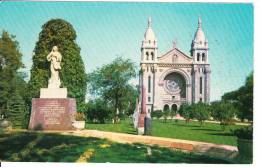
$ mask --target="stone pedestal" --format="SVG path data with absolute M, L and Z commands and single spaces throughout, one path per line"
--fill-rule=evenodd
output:
M 40 98 L 67 98 L 67 88 L 41 88 L 40 91 Z
M 76 100 L 71 98 L 33 98 L 32 101 L 31 117 L 30 118 L 29 129 L 32 130 L 73 130 L 74 115 L 76 112 Z
M 138 134 L 139 135 L 143 135 L 144 133 L 144 128 L 145 118 L 146 114 L 141 113 L 140 115 L 139 113 L 138 124 L 138 128 L 137 126 Z

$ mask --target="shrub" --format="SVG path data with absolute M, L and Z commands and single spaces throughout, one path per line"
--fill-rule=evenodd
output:
M 85 114 L 81 112 L 77 112 L 75 115 L 75 120 L 78 121 L 85 121 Z
M 100 123 L 105 123 L 105 120 L 109 119 L 114 113 L 110 106 L 109 107 L 105 101 L 100 99 L 95 99 L 97 100 L 91 101 L 88 103 L 87 112 L 88 113 L 86 113 L 88 121 L 94 122 L 97 121 Z
M 251 126 L 247 126 L 249 127 L 246 127 L 234 130 L 234 135 L 238 137 L 237 138 L 241 139 L 245 139 L 252 140 L 253 138 L 253 127 Z
M 156 110 L 151 112 L 151 116 L 154 120 L 154 118 L 160 119 L 162 116 L 163 115 L 162 110 Z

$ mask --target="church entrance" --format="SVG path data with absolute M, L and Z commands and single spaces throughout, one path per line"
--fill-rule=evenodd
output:
M 171 111 L 173 111 L 177 112 L 177 105 L 175 104 L 173 104 L 171 108 Z
M 168 104 L 164 105 L 163 111 L 170 110 L 170 108 Z

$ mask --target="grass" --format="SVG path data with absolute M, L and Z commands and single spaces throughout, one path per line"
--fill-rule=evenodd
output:
M 199 122 L 194 121 L 187 124 L 183 121 L 180 120 L 177 122 L 171 120 L 167 120 L 165 124 L 163 120 L 153 120 L 152 125 L 152 135 L 155 136 L 163 137 L 180 139 L 198 141 L 213 143 L 218 144 L 222 144 L 235 146 L 237 145 L 236 138 L 230 131 L 242 127 L 239 125 L 229 125 L 224 132 L 219 124 L 211 123 L 205 123 L 201 127 Z M 118 124 L 114 124 L 110 123 L 106 124 L 95 124 L 87 123 L 86 126 L 87 129 L 94 129 L 104 131 L 119 132 L 121 133 L 136 134 L 136 131 L 133 126 L 130 120 L 125 120 Z
M 140 144 L 123 144 L 117 143 L 104 139 L 85 137 L 69 136 L 57 134 L 38 133 L 28 132 L 14 132 L 9 134 L 5 133 L 0 135 L 0 161 L 4 161 L 49 162 L 97 162 L 126 163 L 205 163 L 209 164 L 222 163 L 230 163 L 226 161 L 195 154 L 181 152 L 155 146 L 150 146 L 153 155 L 147 155 L 147 148 L 148 146 Z

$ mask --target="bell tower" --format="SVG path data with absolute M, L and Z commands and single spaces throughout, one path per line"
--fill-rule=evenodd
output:
M 139 90 L 141 91 L 145 91 L 141 93 L 143 97 L 147 98 L 145 99 L 146 107 L 145 106 L 146 113 L 150 114 L 151 113 L 153 109 L 154 93 L 155 73 L 155 64 L 157 61 L 157 48 L 158 50 L 157 44 L 157 40 L 155 36 L 154 32 L 152 28 L 152 19 L 148 17 L 148 25 L 144 35 L 144 38 L 141 45 L 141 59 L 140 68 L 141 66 L 140 75 L 140 85 L 143 87 Z
M 192 41 L 191 48 L 191 55 L 193 58 L 194 63 L 208 63 L 208 40 L 206 38 L 204 33 L 202 29 L 202 22 L 200 17 L 198 20 L 198 27 L 196 32 Z
M 208 41 L 202 29 L 202 22 L 200 17 L 198 20 L 198 26 L 191 45 L 191 56 L 193 59 L 192 80 L 192 101 L 196 103 L 199 102 L 203 102 L 208 103 L 210 100 L 210 67 L 208 59 L 208 49 L 209 51 L 208 45 Z

